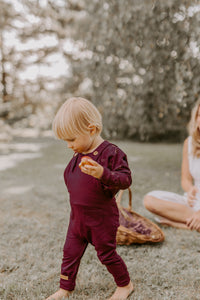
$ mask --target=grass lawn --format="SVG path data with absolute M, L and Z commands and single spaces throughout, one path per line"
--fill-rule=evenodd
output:
M 49 138 L 23 139 L 19 138 L 9 144 L 0 146 L 0 160 L 10 168 L 2 167 L 0 183 L 1 192 L 0 203 L 1 208 L 0 215 L 1 240 L 0 245 L 0 300 L 38 300 L 43 299 L 58 289 L 62 249 L 68 224 L 70 210 L 67 191 L 63 179 L 63 171 L 72 154 L 64 142 L 57 141 Z M 117 250 L 127 264 L 136 291 L 128 299 L 145 300 L 169 300 L 195 300 L 200 299 L 200 274 L 199 270 L 200 252 L 200 235 L 196 232 L 165 227 L 162 227 L 165 235 L 165 242 L 158 244 L 134 244 L 130 246 L 118 246 Z M 126 152 L 133 175 L 132 191 L 133 195 L 133 209 L 153 221 L 152 215 L 144 209 L 142 202 L 143 197 L 149 190 L 160 189 L 182 193 L 180 182 L 182 148 L 181 144 L 143 144 L 131 142 L 120 142 L 115 142 Z M 94 248 L 90 244 L 83 257 L 77 278 L 77 286 L 70 299 L 103 300 L 109 297 L 115 291 L 115 284 L 111 276 L 97 258 Z M 128 205 L 128 194 L 124 193 L 123 200 L 123 205 Z

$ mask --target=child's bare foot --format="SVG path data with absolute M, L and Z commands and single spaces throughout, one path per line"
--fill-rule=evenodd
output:
M 58 291 L 47 298 L 46 300 L 60 300 L 64 298 L 68 298 L 71 292 L 63 289 L 59 289 Z
M 126 300 L 128 297 L 133 291 L 134 290 L 132 282 L 130 281 L 128 285 L 123 287 L 117 287 L 117 288 L 115 292 L 112 296 L 112 297 L 107 300 Z

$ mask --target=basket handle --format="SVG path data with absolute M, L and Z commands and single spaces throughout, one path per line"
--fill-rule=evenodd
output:
M 119 206 L 121 206 L 121 205 L 120 202 L 121 204 L 122 195 L 124 191 L 125 190 L 120 190 L 116 198 L 116 201 Z M 128 188 L 129 196 L 129 210 L 133 209 L 132 208 L 132 192 L 130 187 Z

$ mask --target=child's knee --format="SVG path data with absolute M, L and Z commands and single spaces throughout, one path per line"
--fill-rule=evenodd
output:
M 116 260 L 118 260 L 118 256 L 115 250 L 116 249 L 104 249 L 106 250 L 99 251 L 98 250 L 97 255 L 102 264 L 107 265 L 112 264 Z M 117 259 L 116 258 L 117 255 Z

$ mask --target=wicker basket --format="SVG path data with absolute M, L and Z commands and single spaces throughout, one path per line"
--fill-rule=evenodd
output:
M 133 243 L 160 242 L 164 241 L 164 235 L 162 231 L 158 226 L 148 219 L 138 214 L 132 210 L 132 193 L 129 187 L 129 207 L 125 208 L 121 206 L 121 200 L 123 192 L 121 189 L 116 199 L 119 211 L 119 219 L 120 225 L 118 228 L 116 239 L 118 245 L 129 245 Z

